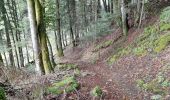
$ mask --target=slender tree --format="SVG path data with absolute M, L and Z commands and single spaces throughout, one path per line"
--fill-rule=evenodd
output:
M 49 54 L 52 66 L 54 69 L 55 64 L 56 66 L 54 58 L 53 55 L 54 57 L 53 53 L 52 46 L 50 42 L 48 35 L 47 37 L 47 41 L 49 50 Z
M 56 22 L 57 20 L 56 24 L 57 32 L 57 37 L 56 35 L 57 39 L 56 38 L 57 42 L 57 47 L 58 45 L 57 52 L 59 53 L 57 53 L 59 57 L 65 56 L 64 55 L 62 45 L 62 39 L 61 41 L 62 36 L 61 38 L 61 32 L 60 19 L 60 13 L 59 0 L 56 0 L 56 19 L 57 17 Z
M 122 24 L 123 34 L 126 36 L 128 32 L 128 28 L 127 17 L 126 11 L 125 4 L 124 0 L 121 0 L 121 8 L 122 20 Z
M 76 45 L 75 40 L 74 28 L 73 30 L 75 24 L 74 20 L 75 21 L 74 19 L 75 15 L 74 9 L 75 11 L 75 0 L 68 0 L 67 3 L 68 13 L 69 19 L 69 23 L 70 37 L 71 37 L 70 40 L 73 47 L 77 46 Z

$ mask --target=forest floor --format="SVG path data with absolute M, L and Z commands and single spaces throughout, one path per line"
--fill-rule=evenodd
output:
M 144 56 L 140 56 L 140 57 L 132 55 L 125 56 L 121 58 L 115 63 L 110 65 L 107 61 L 109 56 L 115 52 L 114 48 L 119 48 L 120 45 L 124 47 L 125 47 L 133 42 L 138 35 L 143 32 L 143 29 L 139 30 L 135 30 L 131 29 L 130 32 L 129 36 L 125 40 L 122 36 L 121 38 L 121 33 L 119 29 L 118 28 L 115 32 L 107 36 L 98 39 L 97 42 L 83 48 L 77 47 L 73 49 L 66 48 L 65 53 L 65 57 L 63 57 L 60 61 L 60 62 L 65 63 L 74 63 L 78 65 L 82 74 L 85 73 L 87 74 L 82 76 L 77 77 L 77 79 L 81 85 L 80 90 L 78 90 L 79 94 L 79 100 L 133 100 L 150 100 L 152 95 L 154 95 L 150 92 L 147 92 L 143 91 L 138 87 L 136 82 L 138 79 L 142 79 L 146 77 L 146 76 L 150 78 L 150 79 L 154 79 L 158 73 L 159 73 L 161 68 L 170 62 L 170 58 L 169 60 L 170 54 L 170 47 L 161 53 L 157 55 L 147 54 L 149 55 Z M 100 44 L 104 41 L 108 40 L 106 41 L 111 40 L 115 41 L 112 45 L 105 48 L 103 48 L 96 52 L 94 52 L 94 48 L 95 46 Z M 90 95 L 90 91 L 96 86 L 102 87 L 101 88 L 103 92 L 102 96 L 99 98 L 95 98 Z M 69 98 L 74 98 L 74 95 L 70 95 L 66 100 L 69 100 Z M 169 99 L 169 95 L 166 95 L 165 98 L 167 100 Z M 157 19 L 156 18 L 152 18 L 153 22 Z

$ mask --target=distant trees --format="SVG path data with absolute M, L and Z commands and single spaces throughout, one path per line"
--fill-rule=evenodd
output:
M 11 66 L 15 66 L 14 60 L 14 56 L 12 50 L 12 46 L 10 37 L 9 33 L 11 32 L 9 32 L 10 28 L 9 29 L 10 25 L 8 24 L 10 24 L 9 20 L 7 18 L 7 14 L 4 1 L 5 0 L 1 0 L 0 3 L 0 8 L 2 15 L 2 19 L 4 24 L 6 37 L 7 45 L 8 49 L 9 47 L 9 51 L 8 54 L 10 55 L 8 55 L 10 63 L 9 65 Z

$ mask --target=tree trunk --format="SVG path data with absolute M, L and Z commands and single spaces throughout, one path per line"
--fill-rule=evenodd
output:
M 49 53 L 52 66 L 52 68 L 54 68 L 56 64 L 55 65 L 55 61 L 53 57 L 54 56 L 53 53 L 52 46 L 48 37 L 47 35 L 47 40 L 49 49 Z
M 124 0 L 121 0 L 121 7 L 122 21 L 122 27 L 124 36 L 127 36 L 128 30 L 127 16 L 125 7 L 125 3 Z
M 113 13 L 115 17 L 115 21 L 118 26 L 121 27 L 122 23 L 121 19 L 121 15 L 120 4 L 120 0 L 113 0 Z
M 60 13 L 59 0 L 56 0 L 56 14 L 57 20 L 56 24 L 57 30 L 57 42 L 58 50 L 57 48 L 58 52 L 57 50 L 58 53 L 57 53 L 59 57 L 65 56 L 64 55 L 62 45 L 61 35 L 61 31 L 60 20 Z
M 0 54 L 0 65 L 4 65 L 3 60 L 1 53 Z
M 26 55 L 27 63 L 29 63 L 29 53 L 27 44 L 25 44 Z M 24 36 L 25 42 L 26 40 L 26 34 L 23 30 Z
M 106 0 L 101 0 L 103 1 L 103 5 L 106 13 L 107 11 L 108 13 L 108 8 Z
M 69 19 L 69 23 L 70 35 L 71 39 L 70 37 L 71 40 L 70 40 L 73 47 L 75 47 L 76 46 L 74 38 L 73 25 L 74 21 L 73 23 L 73 12 L 71 10 L 73 9 L 72 4 L 73 0 L 69 1 L 69 0 L 67 2 L 68 9 Z
M 137 7 L 136 11 L 133 12 L 135 12 L 134 17 L 135 17 L 135 21 L 134 25 L 137 27 L 139 23 L 140 18 L 141 6 L 141 0 L 137 0 L 136 3 L 136 9 Z
M 37 25 L 39 38 L 40 42 L 42 57 L 43 64 L 45 72 L 45 74 L 49 74 L 49 73 L 53 72 L 53 69 L 50 61 L 48 49 L 47 45 L 47 41 L 46 37 L 47 38 L 45 26 L 44 19 L 44 14 L 45 10 L 42 5 L 43 3 L 43 1 L 40 2 L 39 0 L 35 0 L 35 4 L 36 16 Z
M 37 73 L 40 75 L 44 74 L 44 70 L 42 61 L 41 56 L 40 46 L 38 36 L 37 32 L 38 34 L 36 19 L 35 8 L 35 4 L 34 0 L 27 0 L 28 10 L 29 19 L 30 23 L 31 35 L 33 47 L 34 56 L 36 68 Z
M 143 16 L 144 10 L 144 8 L 145 0 L 142 0 L 142 6 L 141 10 L 139 23 L 138 28 L 142 27 L 141 26 Z

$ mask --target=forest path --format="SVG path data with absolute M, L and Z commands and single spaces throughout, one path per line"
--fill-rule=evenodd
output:
M 96 86 L 100 86 L 104 92 L 101 98 L 101 100 L 143 100 L 144 98 L 143 94 L 137 87 L 135 81 L 137 79 L 133 79 L 135 75 L 140 75 L 137 70 L 138 70 L 138 66 L 136 66 L 138 62 L 139 63 L 142 64 L 142 60 L 141 62 L 137 59 L 133 57 L 132 56 L 129 62 L 129 58 L 127 59 L 123 59 L 126 61 L 122 61 L 121 64 L 113 64 L 112 66 L 108 65 L 107 60 L 110 55 L 114 52 L 113 48 L 118 46 L 117 44 L 124 42 L 124 39 L 119 39 L 115 44 L 109 47 L 103 49 L 99 52 L 95 53 L 96 52 L 91 52 L 93 48 L 93 45 L 88 48 L 84 49 L 78 48 L 70 49 L 65 51 L 65 57 L 63 57 L 61 61 L 64 63 L 74 63 L 78 65 L 80 69 L 82 75 L 77 78 L 81 85 L 79 92 L 85 96 L 82 96 L 81 100 L 91 100 L 92 96 L 90 95 L 90 91 Z M 143 69 L 143 64 L 142 67 Z
M 138 70 L 137 67 L 133 69 L 128 65 L 126 66 L 130 68 L 125 69 L 126 65 L 123 66 L 125 67 L 120 67 L 123 65 L 118 66 L 114 65 L 115 66 L 110 67 L 105 60 L 98 60 L 97 62 L 93 63 L 88 62 L 84 61 L 81 61 L 81 59 L 77 60 L 69 60 L 72 62 L 67 61 L 67 63 L 74 63 L 78 65 L 80 69 L 82 75 L 78 77 L 78 81 L 80 82 L 81 86 L 80 93 L 82 93 L 86 97 L 84 100 L 91 100 L 92 98 L 90 94 L 90 91 L 96 86 L 100 86 L 104 92 L 103 97 L 102 95 L 102 100 L 143 100 L 144 96 L 143 95 L 139 90 L 136 85 L 133 78 L 132 79 L 133 75 L 139 74 L 139 73 L 134 71 Z M 133 62 L 133 59 L 131 59 L 132 61 L 130 62 Z M 135 66 L 135 62 L 133 65 Z M 125 65 L 127 63 L 126 61 Z M 84 99 L 80 99 L 82 100 Z

